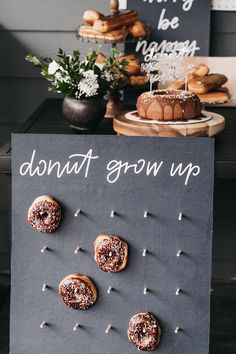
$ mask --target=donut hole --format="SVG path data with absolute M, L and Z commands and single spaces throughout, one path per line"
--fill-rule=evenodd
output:
M 43 219 L 47 219 L 49 215 L 50 214 L 46 211 L 40 213 L 40 218 Z

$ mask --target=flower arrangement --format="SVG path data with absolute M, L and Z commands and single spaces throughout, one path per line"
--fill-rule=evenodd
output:
M 30 54 L 26 56 L 26 60 L 30 62 L 41 69 L 41 75 L 50 82 L 49 91 L 51 91 L 64 94 L 67 97 L 78 99 L 101 97 L 110 89 L 122 87 L 123 74 L 125 73 L 125 67 L 128 63 L 124 60 L 117 60 L 122 57 L 118 49 L 112 48 L 109 54 L 101 65 L 98 63 L 99 51 L 90 51 L 86 56 L 84 60 L 81 60 L 81 54 L 78 50 L 74 50 L 72 54 L 69 55 L 61 49 L 58 50 L 56 59 L 37 57 Z

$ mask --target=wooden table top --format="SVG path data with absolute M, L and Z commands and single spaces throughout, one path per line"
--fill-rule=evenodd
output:
M 62 114 L 61 107 L 62 102 L 61 99 L 46 99 L 40 106 L 32 116 L 23 124 L 19 127 L 18 133 L 28 133 L 32 134 L 36 133 L 41 134 L 81 134 L 104 135 L 116 135 L 112 125 L 113 123 L 111 119 L 104 119 L 100 126 L 96 129 L 86 133 L 72 130 Z M 210 107 L 210 111 L 223 115 L 225 117 L 226 123 L 225 131 L 221 133 L 216 137 L 215 160 L 215 164 L 216 178 L 236 178 L 236 108 L 230 107 Z M 0 148 L 0 174 L 11 174 L 11 144 L 9 143 Z

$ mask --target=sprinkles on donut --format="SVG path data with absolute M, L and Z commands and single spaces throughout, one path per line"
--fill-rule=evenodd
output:
M 127 263 L 128 253 L 128 247 L 127 243 L 122 240 L 117 236 L 112 234 L 102 234 L 97 236 L 96 240 L 94 242 L 94 251 L 95 253 L 94 258 L 98 265 L 101 270 L 105 272 L 117 272 L 121 271 L 125 267 Z
M 61 210 L 60 206 L 56 200 L 52 196 L 47 195 L 41 196 L 36 198 L 33 202 L 29 209 L 27 218 L 29 223 L 31 227 L 39 232 L 47 233 L 51 233 L 56 230 L 60 222 L 61 218 Z
M 91 280 L 87 276 L 73 273 L 68 275 L 60 282 L 59 287 L 59 294 L 63 302 L 69 307 L 76 310 L 85 310 L 89 308 L 96 302 L 97 298 L 97 290 L 95 286 Z
M 153 315 L 148 312 L 142 312 L 135 315 L 130 319 L 127 333 L 129 341 L 139 350 L 144 351 L 152 351 L 156 349 L 160 341 L 161 333 L 161 329 L 157 319 Z

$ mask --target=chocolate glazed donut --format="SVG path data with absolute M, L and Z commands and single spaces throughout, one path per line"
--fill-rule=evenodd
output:
M 59 294 L 63 302 L 69 307 L 76 310 L 85 310 L 89 308 L 96 302 L 97 298 L 97 290 L 95 286 L 91 280 L 87 276 L 78 274 L 70 274 L 64 278 L 59 285 Z
M 47 233 L 51 233 L 56 230 L 60 222 L 61 218 L 61 209 L 58 203 L 52 196 L 47 195 L 45 196 L 41 196 L 36 198 L 32 204 L 29 209 L 27 218 L 29 223 L 31 227 L 40 232 Z
M 128 247 L 127 243 L 120 239 L 118 236 L 110 234 L 102 234 L 98 236 L 94 242 L 94 249 L 95 253 L 94 258 L 101 270 L 105 272 L 118 272 L 122 270 L 126 266 L 127 262 L 128 254 Z
M 160 341 L 161 333 L 161 329 L 159 325 L 158 320 L 151 314 L 147 312 L 142 312 L 133 316 L 130 320 L 127 333 L 129 341 L 139 350 L 146 351 L 152 351 L 156 349 Z

